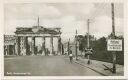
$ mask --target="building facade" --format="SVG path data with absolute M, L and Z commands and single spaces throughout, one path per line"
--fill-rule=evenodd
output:
M 15 55 L 15 44 L 16 40 L 15 42 L 15 36 L 13 35 L 4 35 L 4 55 Z

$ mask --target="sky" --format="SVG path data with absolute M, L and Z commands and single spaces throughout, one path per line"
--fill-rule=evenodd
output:
M 53 27 L 60 27 L 62 32 L 61 36 L 63 41 L 67 41 L 70 38 L 72 40 L 74 39 L 75 33 L 77 29 L 78 34 L 80 34 L 85 35 L 87 31 L 87 19 L 90 19 L 90 34 L 95 36 L 95 37 L 99 38 L 103 36 L 108 36 L 111 32 L 112 28 L 111 11 L 111 4 L 109 3 L 6 3 L 4 6 L 4 13 L 5 25 L 4 30 L 5 34 L 14 34 L 16 27 L 31 27 L 37 25 L 37 19 L 39 16 L 40 20 L 40 25 L 46 27 L 46 28 Z M 115 3 L 115 26 L 116 34 L 119 35 L 123 35 L 123 12 L 123 3 Z

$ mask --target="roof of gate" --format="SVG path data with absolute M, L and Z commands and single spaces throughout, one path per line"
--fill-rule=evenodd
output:
M 18 27 L 16 28 L 16 32 L 14 33 L 19 34 L 55 34 L 53 35 L 61 34 L 61 33 L 60 29 L 62 28 L 45 28 L 42 26 L 35 26 L 31 27 Z

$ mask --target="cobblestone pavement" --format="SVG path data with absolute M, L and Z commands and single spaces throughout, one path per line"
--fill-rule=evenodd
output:
M 75 63 L 76 62 L 70 63 L 70 62 L 68 57 L 64 56 L 18 56 L 16 57 L 8 57 L 4 59 L 4 71 L 5 71 L 4 75 L 7 76 L 14 76 L 12 75 L 19 76 L 100 76 L 102 75 L 98 73 L 88 68 L 87 68 Z
M 91 64 L 89 65 L 87 65 L 87 61 L 89 61 L 87 59 L 83 59 L 79 57 L 79 60 L 78 61 L 74 61 L 79 64 L 87 67 L 92 69 L 97 72 L 107 76 L 123 76 L 124 74 L 124 66 L 122 65 L 116 64 L 116 73 L 114 74 L 108 70 L 103 70 L 106 69 L 105 66 L 102 65 L 105 65 L 110 68 L 114 67 L 113 66 L 112 63 L 104 62 L 103 61 L 91 60 Z

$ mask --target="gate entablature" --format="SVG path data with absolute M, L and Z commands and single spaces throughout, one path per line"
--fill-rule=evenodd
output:
M 16 30 L 15 34 L 18 34 L 16 35 L 21 34 L 45 34 L 56 35 L 60 35 L 61 33 L 60 29 L 62 28 L 45 28 L 42 26 L 33 26 L 32 28 L 28 27 L 20 27 L 16 28 Z
M 51 46 L 50 50 L 51 54 L 54 52 L 53 39 L 54 38 L 56 37 L 58 40 L 58 44 L 60 44 L 59 41 L 61 33 L 60 29 L 62 28 L 45 28 L 42 26 L 34 26 L 32 27 L 17 27 L 15 33 L 16 41 L 17 49 L 17 53 L 22 55 L 26 55 L 27 50 L 26 45 L 27 47 L 27 39 L 28 37 L 32 37 L 32 47 L 31 51 L 32 49 L 32 54 L 36 53 L 35 52 L 34 50 L 35 44 L 35 38 L 38 37 L 42 37 L 43 39 L 41 40 L 44 40 L 43 42 L 44 42 L 43 44 L 45 45 L 45 40 L 46 37 L 49 37 L 50 39 L 50 46 Z M 58 52 L 60 51 L 59 49 Z

